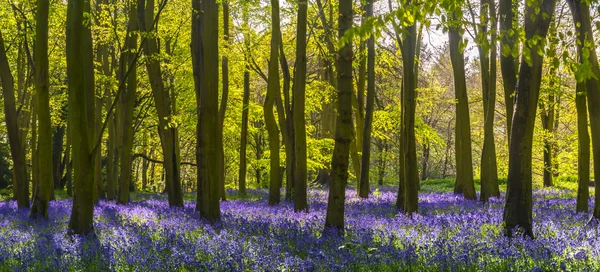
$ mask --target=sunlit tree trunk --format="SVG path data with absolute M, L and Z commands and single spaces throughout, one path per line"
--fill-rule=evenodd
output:
M 337 62 L 338 72 L 337 83 L 338 88 L 337 107 L 337 115 L 335 135 L 335 144 L 331 164 L 331 170 L 329 192 L 327 210 L 325 224 L 326 228 L 334 228 L 341 232 L 344 230 L 344 221 L 345 189 L 348 178 L 348 173 L 350 146 L 352 139 L 353 126 L 352 115 L 352 106 L 351 101 L 353 93 L 352 64 L 353 59 L 352 44 L 352 40 L 347 40 L 345 44 L 339 49 Z M 351 0 L 339 0 L 339 15 L 338 24 L 339 28 L 338 37 L 341 39 L 344 35 L 352 26 L 353 9 Z
M 502 51 L 500 57 L 505 101 L 507 138 L 509 143 L 512 129 L 512 123 L 514 111 L 514 96 L 517 84 L 518 60 L 517 58 L 519 54 L 518 37 L 518 33 L 516 27 L 518 24 L 517 14 L 514 13 L 513 9 L 517 10 L 519 1 L 507 0 L 500 0 L 499 3 L 500 43 Z
M 371 142 L 371 136 L 375 94 L 375 40 L 374 35 L 371 35 L 367 41 L 367 88 L 366 103 L 364 127 L 363 131 L 357 131 L 357 133 L 362 133 L 362 155 L 361 170 L 359 186 L 359 196 L 363 198 L 367 198 L 369 194 L 370 188 L 369 184 L 370 180 L 370 164 Z M 371 0 L 367 2 L 366 9 L 366 14 L 367 18 L 373 17 L 373 1 Z
M 228 0 L 222 1 L 223 11 L 223 36 L 225 52 L 221 58 L 222 68 L 222 95 L 219 110 L 219 135 L 218 140 L 220 141 L 219 148 L 219 198 L 222 200 L 226 200 L 225 183 L 225 175 L 226 177 L 224 162 L 225 164 L 223 141 L 223 135 L 224 123 L 229 91 L 229 63 L 228 59 L 229 49 L 228 50 L 229 42 L 229 22 L 230 18 L 229 11 L 229 4 Z
M 125 204 L 129 203 L 130 184 L 132 181 L 132 153 L 134 132 L 133 129 L 133 113 L 135 104 L 137 85 L 137 67 L 135 58 L 138 41 L 137 31 L 139 30 L 136 9 L 137 3 L 131 2 L 129 8 L 128 37 L 126 37 L 126 48 L 125 55 L 122 59 L 121 69 L 121 73 L 126 74 L 126 78 L 122 78 L 126 83 L 123 92 L 119 98 L 121 110 L 119 118 L 121 119 L 119 125 L 122 133 L 119 133 L 120 138 L 118 142 L 119 148 L 119 168 L 118 189 L 117 204 Z
M 274 105 L 277 93 L 280 91 L 278 54 L 279 52 L 280 37 L 279 0 L 271 0 L 272 29 L 271 34 L 271 49 L 269 61 L 267 93 L 264 104 L 264 118 L 269 138 L 270 160 L 270 169 L 269 202 L 270 205 L 278 204 L 280 201 L 280 192 L 279 190 L 281 182 L 280 167 L 279 163 L 280 161 L 279 151 L 280 147 L 279 132 L 274 114 Z
M 148 73 L 153 99 L 157 110 L 160 137 L 164 160 L 164 165 L 166 177 L 166 189 L 168 196 L 169 206 L 183 207 L 183 199 L 181 187 L 180 172 L 180 160 L 177 148 L 179 139 L 176 136 L 177 128 L 177 124 L 173 124 L 173 116 L 171 113 L 169 99 L 169 93 L 165 87 L 160 64 L 158 56 L 159 56 L 158 42 L 154 35 L 149 35 L 143 44 L 146 64 L 146 69 Z M 154 0 L 138 0 L 138 16 L 140 24 L 140 31 L 147 33 L 155 33 L 158 24 L 155 20 L 154 12 L 155 6 Z
M 249 102 L 250 88 L 250 77 L 248 65 L 245 65 L 243 81 L 243 90 L 241 134 L 240 139 L 240 163 L 238 177 L 239 182 L 238 185 L 239 193 L 242 197 L 246 195 L 246 189 L 247 157 L 246 152 L 248 129 Z M 249 60 L 249 52 L 250 40 L 248 21 L 249 21 L 248 14 L 248 5 L 246 2 L 243 6 L 242 16 L 243 26 L 242 25 L 244 40 L 244 59 L 247 64 Z
M 496 97 L 497 50 L 496 43 L 497 30 L 495 1 L 490 0 L 481 0 L 480 14 L 483 16 L 484 21 L 480 23 L 479 30 L 479 35 L 481 39 L 478 44 L 480 59 L 482 91 L 483 95 L 484 119 L 484 140 L 481 158 L 481 165 L 480 174 L 481 186 L 480 201 L 487 202 L 490 196 L 500 196 L 498 181 L 494 128 Z M 491 33 L 488 33 L 488 22 L 491 22 Z
M 454 193 L 462 193 L 466 199 L 476 199 L 476 195 L 474 186 L 471 147 L 470 122 L 470 117 L 468 103 L 464 58 L 463 50 L 464 42 L 459 32 L 459 26 L 451 25 L 449 28 L 449 43 L 451 60 L 453 69 L 456 109 L 455 142 L 456 174 L 456 181 L 454 189 Z M 462 17 L 456 16 L 457 12 L 453 12 L 453 24 L 457 24 Z

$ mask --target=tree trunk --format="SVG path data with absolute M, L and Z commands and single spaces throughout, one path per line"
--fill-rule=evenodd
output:
M 53 192 L 52 135 L 52 129 L 50 117 L 50 105 L 49 80 L 48 75 L 49 71 L 48 50 L 48 26 L 49 0 L 37 0 L 36 27 L 35 59 L 36 71 L 37 111 L 39 120 L 38 149 L 38 158 L 32 158 L 38 160 L 40 179 L 39 184 L 35 190 L 33 196 L 33 201 L 30 216 L 35 217 L 41 216 L 48 219 L 48 203 Z
M 500 197 L 498 182 L 497 166 L 494 129 L 494 124 L 496 97 L 496 73 L 497 57 L 496 36 L 497 30 L 495 1 L 483 0 L 481 2 L 480 14 L 483 15 L 484 22 L 480 23 L 479 31 L 482 39 L 478 44 L 480 59 L 482 91 L 483 95 L 484 121 L 484 140 L 481 158 L 481 165 L 480 174 L 481 186 L 480 201 L 487 202 L 490 196 Z M 491 20 L 492 25 L 490 34 L 489 35 L 487 22 Z
M 517 58 L 519 54 L 518 35 L 517 26 L 518 28 L 518 19 L 513 10 L 517 10 L 519 1 L 507 0 L 499 0 L 500 35 L 501 37 L 500 44 L 502 49 L 502 53 L 500 57 L 501 66 L 501 70 L 503 81 L 506 115 L 506 127 L 508 143 L 510 140 L 512 129 L 512 123 L 514 111 L 514 96 L 517 85 L 518 59 Z
M 198 112 L 196 156 L 198 168 L 197 175 L 197 197 L 196 210 L 200 212 L 200 216 L 209 221 L 220 221 L 219 184 L 219 177 L 218 168 L 219 164 L 218 129 L 219 124 L 218 115 L 218 38 L 218 20 L 219 16 L 217 2 L 213 0 L 194 0 L 191 5 L 195 11 L 192 18 L 192 38 L 191 47 L 194 79 Z
M 548 101 L 540 103 L 541 112 L 541 116 L 542 129 L 545 131 L 543 156 L 544 158 L 543 183 L 544 187 L 553 187 L 553 174 L 554 150 L 552 141 L 552 137 L 554 124 L 554 104 L 555 102 L 554 95 L 551 94 L 547 96 Z
M 250 77 L 248 64 L 246 65 L 244 71 L 242 117 L 242 121 L 240 141 L 240 163 L 238 177 L 239 181 L 238 186 L 239 193 L 242 197 L 246 195 L 246 187 L 247 157 L 246 152 L 248 129 L 249 102 L 250 88 Z M 248 14 L 248 4 L 244 4 L 242 13 L 243 21 L 244 49 L 244 59 L 246 63 L 248 62 L 250 51 L 249 53 L 250 39 L 248 21 L 249 21 Z
M 308 211 L 307 194 L 307 157 L 305 107 L 306 101 L 306 67 L 307 63 L 306 56 L 306 45 L 307 20 L 308 0 L 299 0 L 296 40 L 296 54 L 293 96 L 293 125 L 295 166 L 294 171 L 295 178 L 294 183 L 294 209 L 296 212 L 301 211 Z
M 179 153 L 177 149 L 179 139 L 176 137 L 177 127 L 173 122 L 173 116 L 170 108 L 169 97 L 169 93 L 164 84 L 160 63 L 157 57 L 159 53 L 158 42 L 155 36 L 151 35 L 145 39 L 143 47 L 146 58 L 146 66 L 158 117 L 160 138 L 164 159 L 164 166 L 166 174 L 166 189 L 170 207 L 184 207 L 183 198 L 181 190 L 180 169 L 180 160 Z M 140 24 L 140 30 L 147 33 L 154 32 L 158 26 L 158 22 L 155 22 L 155 18 L 154 14 L 155 4 L 154 0 L 138 0 L 138 16 Z
M 345 189 L 347 183 L 350 146 L 352 139 L 353 128 L 352 113 L 352 106 L 351 102 L 353 93 L 352 66 L 353 55 L 352 48 L 352 40 L 347 40 L 345 44 L 339 49 L 337 62 L 338 72 L 338 84 L 337 115 L 335 135 L 335 143 L 331 165 L 330 184 L 326 217 L 325 228 L 334 228 L 338 230 L 340 234 L 344 232 L 344 223 Z M 353 9 L 351 0 L 339 0 L 339 17 L 338 21 L 339 29 L 338 37 L 341 39 L 348 30 L 352 28 Z
M 596 48 L 593 37 L 593 30 L 591 24 L 589 5 L 579 0 L 569 0 L 568 2 L 571 8 L 578 36 L 578 53 L 581 65 L 588 65 L 595 76 L 586 75 L 583 81 L 587 90 L 587 103 L 589 116 L 592 145 L 594 177 L 600 177 L 600 107 L 596 106 L 600 104 L 600 82 L 597 77 L 600 73 L 600 69 L 596 52 Z M 600 191 L 597 181 L 595 189 L 595 203 L 593 215 L 596 219 L 600 219 Z M 585 196 L 581 196 L 583 199 Z
M 87 105 L 85 83 L 86 78 L 81 67 L 88 67 L 89 64 L 83 63 L 90 58 L 84 58 L 83 54 L 88 51 L 84 48 L 84 31 L 83 15 L 86 3 L 82 0 L 70 0 L 68 4 L 67 33 L 67 71 L 69 91 L 69 123 L 72 127 L 69 131 L 70 135 L 73 139 L 73 148 L 74 194 L 71 216 L 69 223 L 69 233 L 85 235 L 93 230 L 93 190 L 93 168 L 89 141 L 87 113 L 87 108 L 92 105 Z
M 122 58 L 121 73 L 126 76 L 120 80 L 126 81 L 126 85 L 119 99 L 121 110 L 121 121 L 119 125 L 122 129 L 118 145 L 120 150 L 119 155 L 119 169 L 117 204 L 125 204 L 129 203 L 130 183 L 132 183 L 132 153 L 134 133 L 133 126 L 133 113 L 135 104 L 137 85 L 137 68 L 135 56 L 136 54 L 138 37 L 137 32 L 139 30 L 136 9 L 137 4 L 134 2 L 130 3 L 128 30 L 129 35 L 126 39 L 126 49 Z
M 24 139 L 20 139 L 19 135 L 18 118 L 16 108 L 14 89 L 14 79 L 11 73 L 4 45 L 4 40 L 0 31 L 0 79 L 2 86 L 2 91 L 4 98 L 4 108 L 9 141 L 10 145 L 11 155 L 13 162 L 13 175 L 16 187 L 14 188 L 17 201 L 17 206 L 20 208 L 29 208 L 29 185 L 26 174 L 25 154 L 21 148 L 21 141 Z
M 370 188 L 369 184 L 370 180 L 370 165 L 371 137 L 373 114 L 374 109 L 375 91 L 375 40 L 374 35 L 371 35 L 367 42 L 367 90 L 365 115 L 364 130 L 362 131 L 362 155 L 361 172 L 359 185 L 359 196 L 363 198 L 368 198 Z M 373 1 L 371 0 L 367 2 L 366 9 L 366 14 L 367 18 L 373 17 Z
M 402 100 L 402 126 L 403 130 L 402 137 L 403 150 L 400 156 L 402 159 L 403 187 L 402 192 L 404 195 L 402 208 L 407 215 L 418 212 L 418 189 L 419 185 L 418 168 L 416 153 L 415 121 L 417 77 L 418 65 L 416 65 L 416 57 L 419 52 L 417 44 L 418 42 L 415 23 L 407 27 L 406 31 L 402 31 L 402 40 L 403 40 L 401 53 L 403 62 L 403 71 L 404 75 L 403 79 Z
M 280 200 L 280 192 L 279 190 L 281 182 L 279 159 L 279 132 L 273 110 L 276 96 L 280 89 L 278 62 L 278 54 L 280 39 L 279 0 L 272 0 L 271 3 L 272 20 L 271 49 L 269 61 L 268 80 L 267 93 L 264 104 L 264 118 L 269 138 L 270 160 L 270 168 L 269 205 L 279 204 Z
M 579 212 L 588 212 L 589 189 L 590 173 L 590 139 L 588 129 L 587 111 L 586 102 L 586 87 L 584 82 L 577 82 L 576 89 L 576 97 L 575 99 L 577 111 L 577 121 L 578 143 L 578 185 L 576 211 Z
M 537 51 L 542 49 L 538 44 L 524 50 L 519 73 L 519 81 L 516 96 L 515 114 L 513 120 L 510 142 L 509 157 L 509 169 L 507 185 L 507 194 L 504 212 L 505 234 L 510 237 L 514 234 L 514 228 L 518 226 L 524 230 L 524 235 L 533 237 L 532 224 L 532 150 L 533 134 L 541 81 L 543 58 Z M 550 21 L 554 13 L 555 0 L 545 0 L 537 5 L 527 6 L 525 17 L 525 29 L 527 41 L 533 39 L 535 35 L 545 38 L 548 32 Z
M 222 92 L 221 103 L 219 109 L 219 133 L 218 140 L 221 142 L 218 144 L 220 153 L 219 160 L 219 198 L 224 201 L 226 200 L 225 183 L 225 171 L 224 162 L 225 164 L 223 141 L 223 132 L 225 116 L 228 98 L 229 88 L 228 54 L 229 40 L 229 4 L 228 0 L 222 1 L 223 11 L 223 36 L 225 51 L 222 57 Z
M 470 128 L 470 120 L 465 73 L 464 56 L 462 46 L 463 41 L 458 28 L 450 25 L 449 32 L 449 39 L 450 53 L 453 70 L 456 105 L 455 145 L 456 171 L 456 181 L 454 189 L 454 193 L 462 193 L 466 199 L 476 199 L 473 177 L 472 154 Z M 457 21 L 461 19 L 453 12 L 453 20 Z

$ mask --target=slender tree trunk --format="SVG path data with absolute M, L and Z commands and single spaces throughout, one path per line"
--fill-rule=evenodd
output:
M 37 158 L 38 156 L 38 149 L 37 122 L 38 124 L 37 117 L 38 117 L 37 110 L 38 106 L 37 105 L 37 94 L 34 94 L 31 103 L 32 118 L 31 129 L 32 133 L 31 142 L 31 166 L 32 178 L 31 182 L 32 188 L 32 192 L 36 192 L 35 191 L 39 183 L 39 166 Z M 28 195 L 29 198 L 29 192 Z
M 462 193 L 466 199 L 476 199 L 476 195 L 474 186 L 471 147 L 470 120 L 465 73 L 464 56 L 461 46 L 463 42 L 462 38 L 457 27 L 450 26 L 449 33 L 449 39 L 450 53 L 453 70 L 456 105 L 455 145 L 456 171 L 456 180 L 454 193 Z M 453 12 L 453 20 L 457 21 L 461 19 Z
M 143 47 L 146 58 L 146 68 L 148 72 L 153 98 L 157 111 L 161 144 L 164 158 L 164 165 L 166 177 L 166 188 L 170 207 L 183 207 L 183 198 L 181 190 L 180 169 L 180 159 L 178 149 L 177 127 L 173 123 L 173 116 L 170 108 L 169 97 L 169 93 L 164 84 L 160 63 L 157 57 L 159 55 L 158 42 L 154 36 L 150 36 L 145 39 Z M 155 22 L 155 16 L 154 14 L 155 4 L 154 0 L 138 0 L 138 16 L 140 24 L 140 30 L 147 33 L 154 32 L 157 27 L 158 22 Z
M 578 150 L 578 185 L 576 211 L 579 212 L 588 212 L 590 169 L 590 139 L 588 129 L 586 98 L 586 87 L 584 82 L 577 82 L 576 89 L 576 97 L 575 99 L 577 111 Z
M 600 82 L 597 77 L 600 73 L 600 69 L 596 52 L 596 48 L 593 37 L 593 30 L 591 24 L 589 5 L 579 0 L 569 0 L 568 2 L 571 8 L 575 24 L 578 41 L 578 53 L 581 64 L 591 66 L 591 70 L 595 76 L 586 76 L 583 81 L 587 90 L 587 103 L 589 116 L 592 146 L 594 177 L 600 177 L 600 106 Z M 596 219 L 600 219 L 600 192 L 598 182 L 596 182 L 595 193 L 595 203 L 593 215 Z M 577 197 L 585 198 L 585 195 Z
M 250 76 L 248 67 L 246 64 L 244 72 L 243 93 L 242 121 L 240 141 L 240 163 L 238 177 L 239 181 L 238 186 L 240 196 L 246 196 L 246 187 L 247 157 L 246 152 L 248 129 L 249 102 L 250 88 Z M 247 64 L 249 57 L 249 52 L 250 40 L 248 21 L 249 21 L 248 14 L 248 4 L 244 4 L 242 14 L 243 19 L 244 51 L 244 58 Z
M 270 166 L 269 205 L 279 204 L 280 200 L 280 193 L 279 189 L 281 183 L 279 151 L 279 132 L 273 110 L 276 96 L 280 89 L 278 62 L 278 54 L 280 39 L 279 0 L 272 0 L 271 5 L 272 21 L 271 50 L 269 62 L 268 79 L 267 93 L 264 105 L 264 118 L 269 138 L 270 160 Z
M 353 93 L 352 64 L 353 59 L 352 44 L 352 40 L 347 40 L 345 44 L 339 49 L 337 62 L 338 72 L 337 83 L 338 88 L 337 111 L 338 113 L 336 122 L 335 143 L 331 165 L 331 170 L 329 192 L 327 210 L 325 224 L 325 228 L 334 228 L 338 230 L 340 234 L 344 232 L 344 221 L 345 189 L 348 178 L 348 171 L 350 147 L 353 132 L 352 107 L 351 101 Z M 351 0 L 339 0 L 339 17 L 338 22 L 339 30 L 338 37 L 341 39 L 352 26 L 353 9 Z
M 0 31 L 0 79 L 2 86 L 2 92 L 4 100 L 4 107 L 8 136 L 13 164 L 14 172 L 13 176 L 15 181 L 15 194 L 17 201 L 17 206 L 20 208 L 29 208 L 29 186 L 26 174 L 25 154 L 21 148 L 21 143 L 22 139 L 19 138 L 18 116 L 17 115 L 14 88 L 14 81 L 7 58 L 2 34 Z
M 484 114 L 484 140 L 481 161 L 480 177 L 481 181 L 481 186 L 480 201 L 487 202 L 490 196 L 501 196 L 499 191 L 497 167 L 494 128 L 496 97 L 496 76 L 497 54 L 496 41 L 497 31 L 495 2 L 490 0 L 481 0 L 480 14 L 484 16 L 484 20 L 479 27 L 479 31 L 482 38 L 478 46 L 480 59 Z M 491 21 L 491 33 L 488 34 L 487 21 Z M 490 36 L 488 41 L 488 35 Z
M 219 135 L 218 140 L 220 141 L 219 148 L 220 157 L 219 158 L 219 198 L 224 201 L 226 200 L 225 181 L 225 177 L 226 177 L 224 164 L 225 164 L 223 141 L 223 135 L 224 123 L 229 91 L 229 78 L 228 59 L 229 35 L 229 4 L 228 0 L 222 1 L 223 11 L 223 35 L 225 51 L 221 59 L 222 67 L 222 95 L 219 110 Z
M 519 54 L 518 35 L 517 27 L 518 25 L 518 19 L 513 10 L 517 10 L 519 1 L 509 0 L 500 0 L 499 3 L 500 34 L 501 38 L 500 43 L 502 49 L 502 53 L 500 57 L 501 66 L 501 70 L 503 81 L 506 115 L 506 132 L 509 144 L 512 130 L 512 123 L 514 111 L 514 96 L 517 85 L 518 59 Z
M 124 76 L 129 69 L 127 77 L 121 79 L 126 81 L 126 86 L 119 98 L 119 102 L 121 107 L 121 123 L 117 125 L 122 127 L 122 133 L 120 133 L 119 146 L 120 150 L 118 188 L 117 204 L 125 204 L 129 203 L 130 183 L 132 183 L 132 153 L 134 132 L 133 127 L 133 113 L 135 104 L 137 85 L 137 67 L 135 58 L 138 41 L 137 31 L 139 30 L 136 8 L 138 3 L 132 2 L 130 4 L 128 30 L 129 35 L 126 39 L 126 50 L 125 55 L 122 59 L 121 72 Z
M 308 211 L 307 196 L 307 157 L 305 107 L 306 101 L 306 67 L 307 63 L 306 56 L 306 43 L 307 21 L 308 0 L 301 0 L 299 3 L 297 28 L 296 39 L 296 54 L 293 96 L 293 125 L 295 166 L 294 171 L 295 180 L 294 181 L 294 209 L 296 212 L 301 211 Z
M 218 25 L 219 14 L 217 1 L 213 0 L 194 0 L 191 5 L 195 11 L 192 17 L 192 35 L 191 40 L 192 59 L 198 112 L 196 156 L 198 168 L 197 175 L 197 197 L 196 210 L 200 212 L 201 217 L 209 221 L 220 221 L 219 184 L 219 177 L 218 168 L 219 164 L 218 129 L 219 124 L 218 115 Z
M 548 100 L 549 101 L 540 103 L 541 113 L 541 119 L 542 127 L 545 132 L 543 157 L 544 158 L 543 183 L 544 187 L 553 187 L 553 168 L 554 156 L 552 138 L 554 123 L 554 107 L 555 99 L 553 94 L 547 96 Z
M 373 113 L 375 95 L 375 46 L 374 35 L 371 35 L 367 42 L 367 89 L 366 104 L 364 128 L 362 132 L 362 161 L 361 166 L 360 185 L 359 196 L 363 198 L 368 198 L 370 188 L 369 184 L 370 180 L 370 165 L 371 137 Z M 371 0 L 367 2 L 366 9 L 366 14 L 367 18 L 373 17 L 373 1 Z
M 540 45 L 538 44 L 524 50 L 519 73 L 519 81 L 516 96 L 515 114 L 513 118 L 509 154 L 509 169 L 507 185 L 507 194 L 504 212 L 505 234 L 510 237 L 513 235 L 515 227 L 523 228 L 525 235 L 533 238 L 532 219 L 532 150 L 533 134 L 542 73 L 543 56 L 537 53 Z M 548 32 L 550 21 L 553 16 L 555 7 L 555 0 L 545 0 L 536 5 L 527 6 L 525 17 L 525 29 L 527 41 L 533 39 L 534 35 L 545 38 Z

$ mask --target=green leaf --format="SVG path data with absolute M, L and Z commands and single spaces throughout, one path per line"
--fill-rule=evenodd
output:
M 502 47 L 502 55 L 506 57 L 510 55 L 511 54 L 511 50 L 509 46 L 507 44 L 503 44 Z

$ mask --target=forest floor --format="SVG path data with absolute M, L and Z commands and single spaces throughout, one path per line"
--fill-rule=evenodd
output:
M 95 236 L 72 238 L 66 234 L 71 207 L 69 199 L 50 202 L 49 220 L 40 222 L 28 219 L 28 210 L 18 210 L 14 201 L 0 201 L 0 271 L 281 271 L 409 271 L 600 271 L 600 225 L 594 222 L 588 224 L 589 214 L 575 212 L 575 194 L 572 190 L 556 188 L 548 190 L 536 189 L 534 193 L 534 232 L 537 239 L 515 238 L 510 240 L 502 235 L 502 220 L 503 198 L 493 198 L 488 204 L 467 200 L 449 192 L 454 185 L 450 179 L 423 182 L 419 202 L 419 214 L 409 218 L 396 212 L 395 207 L 396 187 L 377 187 L 368 200 L 359 199 L 353 189 L 347 190 L 346 211 L 346 234 L 342 237 L 323 231 L 327 198 L 326 189 L 309 189 L 309 213 L 293 213 L 293 204 L 284 202 L 276 206 L 267 206 L 267 190 L 250 190 L 250 198 L 238 199 L 235 191 L 229 191 L 231 200 L 221 203 L 222 224 L 211 225 L 198 219 L 193 200 L 186 201 L 185 208 L 169 208 L 164 195 L 135 193 L 131 204 L 123 205 L 102 201 L 95 208 Z

